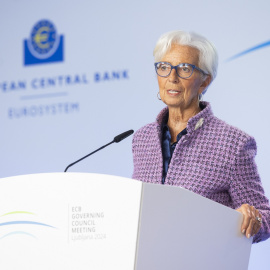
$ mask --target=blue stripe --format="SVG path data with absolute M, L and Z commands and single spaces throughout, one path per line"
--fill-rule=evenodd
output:
M 10 222 L 0 223 L 0 226 L 14 225 L 21 224 L 25 224 L 36 225 L 45 226 L 53 228 L 56 228 L 52 226 L 47 224 L 35 222 L 33 221 L 12 221 Z
M 34 238 L 37 239 L 35 236 L 29 233 L 21 231 L 15 231 L 10 233 L 9 233 L 1 237 L 0 240 L 2 240 L 2 239 L 7 237 L 13 235 L 21 234 L 29 236 Z
M 46 98 L 52 98 L 57 97 L 66 96 L 69 94 L 66 92 L 61 92 L 57 93 L 43 94 L 37 95 L 33 95 L 21 96 L 20 99 L 23 100 L 35 99 Z
M 261 44 L 255 46 L 242 52 L 235 55 L 227 59 L 226 62 L 233 60 L 239 57 L 249 53 L 265 47 L 268 46 L 270 46 L 270 41 L 266 41 L 268 42 L 265 42 Z

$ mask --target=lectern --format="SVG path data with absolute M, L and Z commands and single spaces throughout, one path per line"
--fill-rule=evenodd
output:
M 179 187 L 144 183 L 131 179 L 106 175 L 79 173 L 49 173 L 18 176 L 0 179 L 0 269 L 7 270 L 34 270 L 60 269 L 71 270 L 80 269 L 107 270 L 111 269 L 124 270 L 154 270 L 175 269 L 192 270 L 202 269 L 213 270 L 247 270 L 252 240 L 248 239 L 241 234 L 240 230 L 242 215 L 236 211 L 219 204 Z

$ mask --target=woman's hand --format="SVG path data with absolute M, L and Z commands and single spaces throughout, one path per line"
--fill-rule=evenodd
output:
M 249 238 L 254 235 L 257 234 L 260 229 L 262 221 L 262 217 L 260 213 L 255 207 L 248 204 L 244 204 L 239 208 L 235 210 L 243 214 L 244 217 L 243 222 L 241 228 L 242 233 L 246 235 L 247 238 Z

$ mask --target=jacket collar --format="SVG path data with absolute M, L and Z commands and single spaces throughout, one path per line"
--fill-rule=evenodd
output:
M 201 127 L 207 122 L 209 118 L 213 116 L 212 110 L 209 102 L 201 101 L 200 103 L 200 107 L 203 109 L 200 112 L 188 120 L 187 127 L 187 133 L 190 134 Z M 158 115 L 156 120 L 159 126 L 163 126 L 166 123 L 168 119 L 168 115 L 169 111 L 168 112 L 168 107 L 165 107 Z

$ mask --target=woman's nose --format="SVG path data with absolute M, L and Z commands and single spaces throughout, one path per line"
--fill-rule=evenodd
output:
M 179 75 L 178 77 L 177 73 L 175 69 L 172 69 L 170 74 L 169 77 L 169 81 L 174 83 L 178 83 L 179 81 Z

